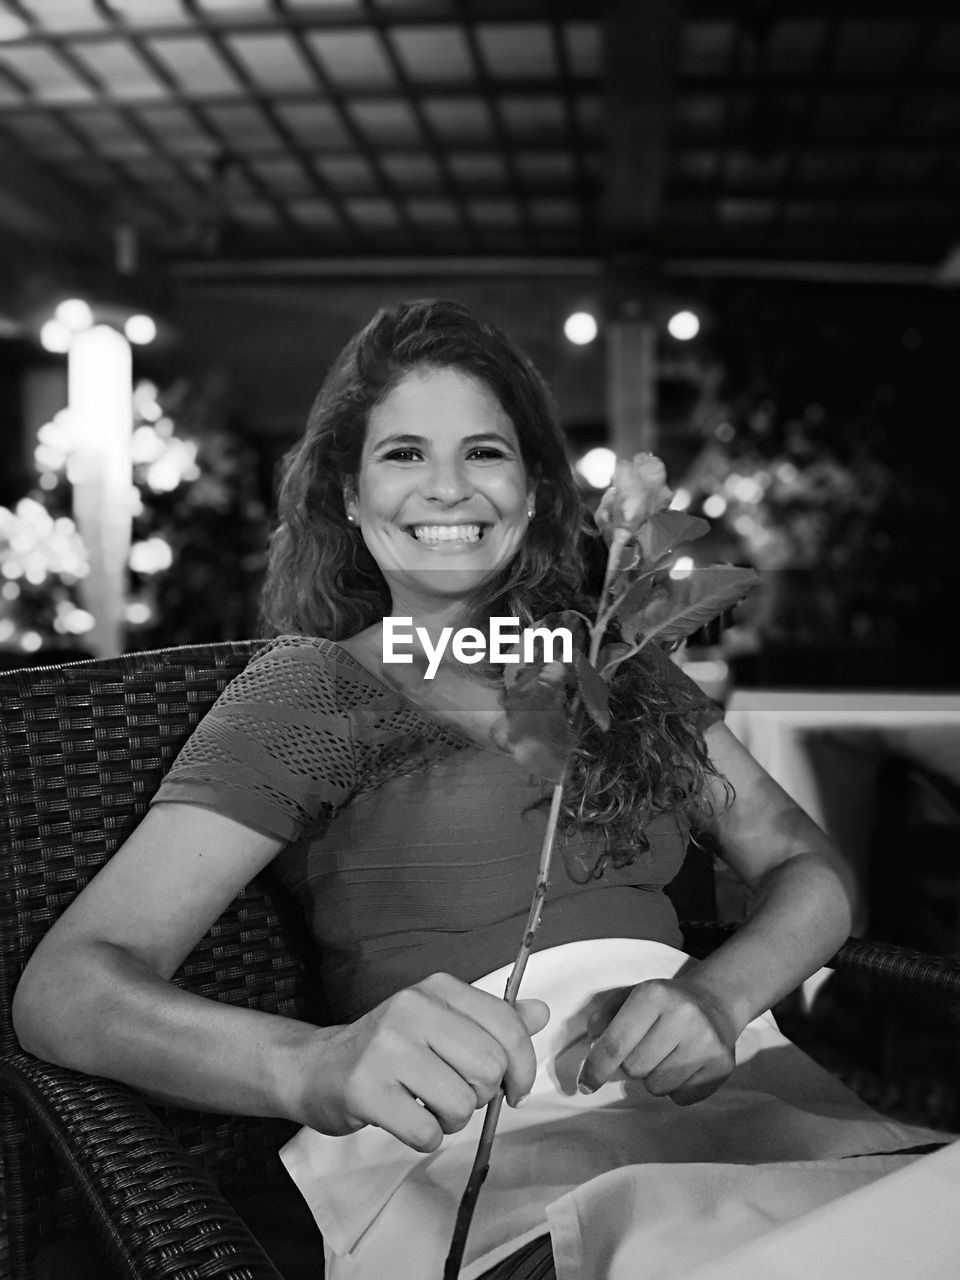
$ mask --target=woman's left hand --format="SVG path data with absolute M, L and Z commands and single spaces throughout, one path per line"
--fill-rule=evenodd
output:
M 620 1068 L 628 1078 L 640 1080 L 654 1097 L 668 1096 L 680 1106 L 698 1102 L 712 1094 L 728 1078 L 735 1064 L 735 1045 L 739 1030 L 728 1013 L 689 978 L 646 980 L 619 996 L 604 1012 L 591 1019 L 590 1034 L 597 1036 L 583 1064 L 578 1083 L 582 1092 L 593 1093 Z

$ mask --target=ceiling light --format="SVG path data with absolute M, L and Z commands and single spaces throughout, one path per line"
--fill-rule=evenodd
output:
M 614 451 L 605 447 L 597 447 L 590 450 L 575 463 L 575 469 L 594 489 L 604 489 L 610 485 L 612 481 L 616 463 L 616 455 Z
M 124 331 L 127 338 L 131 343 L 138 345 L 145 345 L 151 343 L 157 335 L 157 329 L 154 320 L 145 313 L 129 316 L 124 325 Z
M 41 326 L 39 334 L 40 342 L 45 350 L 54 354 L 65 354 L 69 349 L 71 345 L 73 334 L 63 323 L 56 319 L 49 319 Z
M 700 321 L 698 316 L 690 310 L 681 310 L 672 315 L 667 323 L 668 332 L 676 339 L 682 341 L 690 340 L 696 336 L 700 329 Z
M 596 319 L 590 312 L 578 311 L 568 316 L 564 323 L 564 333 L 569 342 L 575 345 L 586 345 L 594 341 L 598 332 L 598 324 Z
M 78 332 L 88 328 L 93 324 L 93 313 L 87 302 L 78 298 L 70 298 L 59 303 L 55 311 L 55 319 L 71 331 Z

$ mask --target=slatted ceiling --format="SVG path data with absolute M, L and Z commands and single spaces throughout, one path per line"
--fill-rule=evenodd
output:
M 520 213 L 514 201 L 505 198 L 473 197 L 467 201 L 469 216 L 480 226 L 490 228 L 518 228 L 520 221 Z
M 103 16 L 96 6 L 93 0 L 33 0 L 21 7 L 28 9 L 45 30 L 52 32 L 102 30 L 106 24 Z
M 565 22 L 560 27 L 562 35 L 564 53 L 571 73 L 576 76 L 587 78 L 599 78 L 603 70 L 603 30 L 600 21 L 590 22 Z
M 935 162 L 930 155 L 901 148 L 877 155 L 873 159 L 871 163 L 874 181 L 914 186 L 931 174 Z
M 272 35 L 245 35 L 228 38 L 226 44 L 244 68 L 251 81 L 262 89 L 280 93 L 315 90 L 315 79 L 296 42 L 285 34 Z
M 135 19 L 140 26 L 148 27 L 182 24 L 184 15 L 181 0 L 110 0 L 110 8 L 117 17 Z M 42 3 L 42 0 L 32 0 L 33 4 Z
M 359 14 L 365 7 L 365 0 L 283 0 L 284 7 L 294 14 L 300 11 L 306 11 L 312 16 L 313 11 L 327 12 L 331 14 Z M 398 0 L 399 5 L 405 9 L 411 8 L 407 0 Z M 376 8 L 390 8 L 389 3 L 385 4 L 380 0 Z
M 915 138 L 922 138 L 934 132 L 944 137 L 945 148 L 955 149 L 960 132 L 960 99 L 955 91 L 952 96 L 942 92 L 923 101 L 916 101 L 905 105 L 901 121 L 901 133 L 913 143 Z
M 563 104 L 559 96 L 517 97 L 504 96 L 499 100 L 501 116 L 519 146 L 534 143 L 556 143 L 563 140 L 565 131 L 565 116 Z
M 274 209 L 264 201 L 258 200 L 245 200 L 241 199 L 231 204 L 231 217 L 251 228 L 259 230 L 277 230 L 280 226 L 280 222 Z M 308 202 L 292 201 L 291 208 L 296 215 L 299 206 Z
M 442 176 L 435 160 L 432 156 L 410 152 L 400 152 L 396 154 L 384 154 L 381 158 L 382 168 L 396 188 L 406 191 L 412 190 L 423 191 L 441 190 L 442 184 Z
M 726 179 L 730 185 L 759 185 L 764 187 L 779 185 L 786 171 L 788 158 L 784 151 L 766 155 L 759 155 L 744 149 L 729 151 L 726 160 Z
M 819 135 L 857 141 L 875 136 L 875 130 L 880 123 L 885 103 L 884 94 L 878 93 L 849 94 L 840 92 L 825 92 L 820 99 L 814 120 L 814 128 Z
M 197 9 L 204 16 L 216 21 L 229 21 L 237 18 L 267 21 L 272 16 L 270 0 L 193 0 Z
M 417 145 L 422 143 L 422 137 L 418 121 L 412 107 L 403 99 L 399 97 L 380 100 L 354 100 L 349 107 L 349 115 L 369 143 L 378 147 L 391 147 L 399 145 Z
M 478 151 L 476 152 L 448 153 L 448 163 L 450 172 L 464 189 L 504 185 L 507 180 L 507 172 L 502 158 L 499 153 L 492 151 Z
M 391 64 L 376 33 L 361 31 L 307 31 L 306 41 L 321 63 L 325 73 L 333 84 L 339 87 L 397 88 L 397 81 Z
M 690 75 L 706 75 L 720 73 L 728 68 L 734 48 L 736 29 L 733 23 L 720 21 L 687 21 L 682 28 L 679 63 L 682 73 Z
M 298 161 L 284 157 L 251 157 L 249 164 L 251 171 L 257 175 L 276 193 L 296 195 L 306 194 L 310 189 L 310 181 L 302 166 Z
M 421 106 L 429 126 L 437 138 L 452 145 L 484 143 L 491 146 L 493 142 L 493 124 L 488 105 L 481 98 L 436 96 L 422 99 Z
M 807 199 L 801 200 L 790 199 L 784 208 L 784 217 L 787 226 L 799 228 L 810 227 L 830 227 L 838 222 L 838 209 L 835 203 Z
M 542 24 L 512 24 L 508 27 L 479 23 L 475 27 L 476 38 L 487 72 L 492 78 L 513 77 L 533 80 L 556 77 L 558 70 L 553 45 L 548 27 Z
M 212 43 L 200 37 L 163 36 L 149 39 L 146 43 L 150 51 L 166 69 L 173 80 L 186 95 L 194 97 L 206 97 L 227 94 L 242 97 L 242 86 Z
M 861 20 L 853 19 L 845 23 L 838 40 L 834 60 L 837 71 L 855 71 L 875 73 L 896 72 L 906 56 L 916 32 L 915 25 L 906 21 L 884 20 Z
M 722 125 L 724 114 L 724 99 L 719 93 L 686 92 L 679 94 L 674 106 L 674 116 L 678 127 L 681 131 L 688 130 L 695 137 L 710 135 L 711 141 Z
M 721 222 L 731 225 L 761 226 L 770 222 L 775 218 L 777 211 L 776 201 L 757 198 L 724 198 L 717 201 L 717 211 Z
M 35 46 L 20 48 L 0 45 L 0 63 L 8 72 L 14 85 L 19 85 L 27 97 L 43 102 L 76 102 L 94 98 L 94 90 L 75 75 L 56 51 Z
M 375 197 L 357 197 L 345 200 L 347 213 L 358 226 L 371 230 L 399 229 L 399 220 L 397 208 L 391 200 Z
M 350 145 L 350 136 L 338 111 L 328 102 L 314 102 L 280 103 L 277 107 L 277 114 L 301 144 L 315 151 L 346 150 Z
M 150 152 L 147 142 L 131 128 L 124 118 L 114 111 L 97 110 L 79 114 L 74 121 L 75 128 L 97 145 L 98 150 L 103 156 L 115 158 L 148 156 Z
M 378 189 L 379 181 L 368 161 L 361 156 L 347 154 L 343 155 L 332 155 L 315 161 L 317 168 L 327 182 L 338 191 L 348 192 L 367 192 Z
M 112 97 L 141 100 L 147 98 L 169 98 L 169 89 L 153 72 L 134 48 L 119 39 L 95 44 L 76 44 L 72 49 L 72 54 L 78 64 L 98 80 L 104 91 Z
M 560 198 L 535 198 L 530 201 L 529 210 L 534 222 L 549 227 L 573 228 L 578 224 L 580 213 L 578 204 L 572 200 Z
M 389 29 L 389 38 L 403 70 L 410 79 L 430 83 L 445 81 L 464 82 L 472 78 L 472 65 L 468 46 L 461 30 L 453 25 Z
M 217 141 L 208 129 L 203 128 L 193 113 L 177 105 L 165 105 L 137 107 L 136 115 L 149 129 L 164 139 L 166 146 L 172 151 L 188 160 L 200 157 L 213 157 L 220 151 Z
M 453 203 L 450 199 L 419 197 L 410 199 L 407 203 L 408 214 L 417 224 L 425 227 L 442 229 L 455 227 L 459 221 L 459 216 Z
M 952 70 L 960 71 L 960 21 L 943 22 L 937 27 L 936 37 L 928 51 L 927 58 L 928 67 L 933 71 L 944 72 Z
M 73 136 L 63 130 L 56 118 L 32 113 L 26 113 L 12 118 L 9 123 L 9 129 L 30 153 L 39 159 L 55 161 L 79 158 L 85 151 Z
M 74 189 L 86 190 L 85 167 L 99 168 L 98 201 L 145 228 L 165 219 L 157 254 L 204 253 L 196 228 L 221 208 L 232 231 L 203 239 L 237 258 L 279 254 L 601 253 L 612 117 L 605 113 L 603 7 L 594 0 L 176 0 L 0 1 L 28 32 L 11 43 L 0 34 L 0 134 Z M 955 145 L 960 132 L 960 19 L 939 21 L 934 0 L 914 0 L 890 21 L 880 0 L 847 16 L 826 0 L 787 0 L 766 9 L 766 23 L 751 27 L 753 7 L 729 0 L 686 0 L 671 99 L 655 109 L 669 112 L 663 201 L 656 239 L 664 255 L 742 253 L 744 244 L 786 258 L 801 235 L 828 255 L 859 250 L 853 227 L 895 261 L 913 227 L 912 256 L 942 257 L 960 212 Z
M 309 230 L 323 232 L 339 229 L 343 222 L 334 205 L 328 200 L 318 197 L 310 197 L 295 197 L 288 201 L 291 212 L 298 223 Z
M 546 184 L 561 184 L 567 189 L 574 178 L 574 161 L 571 155 L 563 151 L 518 151 L 515 158 L 515 163 L 518 174 L 528 183 L 540 187 Z
M 591 93 L 580 93 L 574 98 L 573 103 L 576 113 L 579 127 L 585 140 L 591 142 L 601 142 L 602 138 L 603 118 L 603 105 L 599 95 Z

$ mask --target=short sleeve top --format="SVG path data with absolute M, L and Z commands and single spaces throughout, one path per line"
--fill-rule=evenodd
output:
M 299 902 L 320 950 L 320 966 L 329 1007 L 344 1021 L 357 1017 L 394 991 L 441 969 L 470 981 L 512 959 L 518 948 L 535 881 L 551 787 L 501 751 L 485 747 L 430 719 L 401 693 L 381 681 L 334 641 L 288 635 L 268 644 L 227 687 L 182 750 L 152 802 L 187 802 L 209 807 L 285 842 L 273 868 Z M 663 888 L 680 870 L 690 831 L 681 813 L 654 818 L 646 832 L 650 848 L 631 865 L 584 882 L 570 871 L 577 858 L 557 857 L 536 946 L 603 936 L 643 937 L 679 944 L 677 919 Z M 704 728 L 722 714 L 670 660 L 663 660 L 663 679 L 684 681 L 696 693 Z M 567 855 L 596 837 L 564 836 Z

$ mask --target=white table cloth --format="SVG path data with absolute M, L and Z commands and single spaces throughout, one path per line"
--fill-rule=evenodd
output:
M 553 1012 L 548 1026 L 534 1037 L 539 1067 L 533 1093 L 522 1109 L 503 1108 L 491 1165 L 469 1236 L 462 1280 L 474 1280 L 522 1243 L 548 1230 L 569 1242 L 581 1206 L 569 1196 L 599 1177 L 635 1164 L 657 1169 L 663 1197 L 672 1205 L 679 1230 L 697 1232 L 716 1215 L 701 1195 L 705 1177 L 715 1190 L 729 1184 L 728 1204 L 738 1204 L 737 1180 L 745 1167 L 801 1161 L 800 1169 L 769 1197 L 764 1230 L 824 1201 L 822 1181 L 833 1170 L 831 1188 L 850 1191 L 887 1171 L 874 1160 L 918 1143 L 943 1140 L 946 1135 L 882 1118 L 782 1036 L 769 1013 L 755 1019 L 739 1038 L 735 1073 L 711 1098 L 688 1108 L 649 1094 L 642 1084 L 617 1076 L 589 1097 L 576 1092 L 576 1076 L 590 1042 L 586 1030 L 591 1011 L 605 992 L 649 978 L 674 976 L 688 957 L 655 941 L 605 939 L 561 945 L 530 956 L 521 994 L 545 999 Z M 441 1274 L 458 1203 L 470 1169 L 484 1114 L 478 1110 L 464 1131 L 448 1136 L 437 1153 L 419 1155 L 382 1130 L 368 1128 L 344 1138 L 330 1138 L 304 1128 L 282 1149 L 282 1159 L 325 1236 L 327 1280 L 419 1280 Z M 502 996 L 509 966 L 477 981 L 476 986 Z M 847 1158 L 867 1154 L 872 1158 L 856 1165 Z

